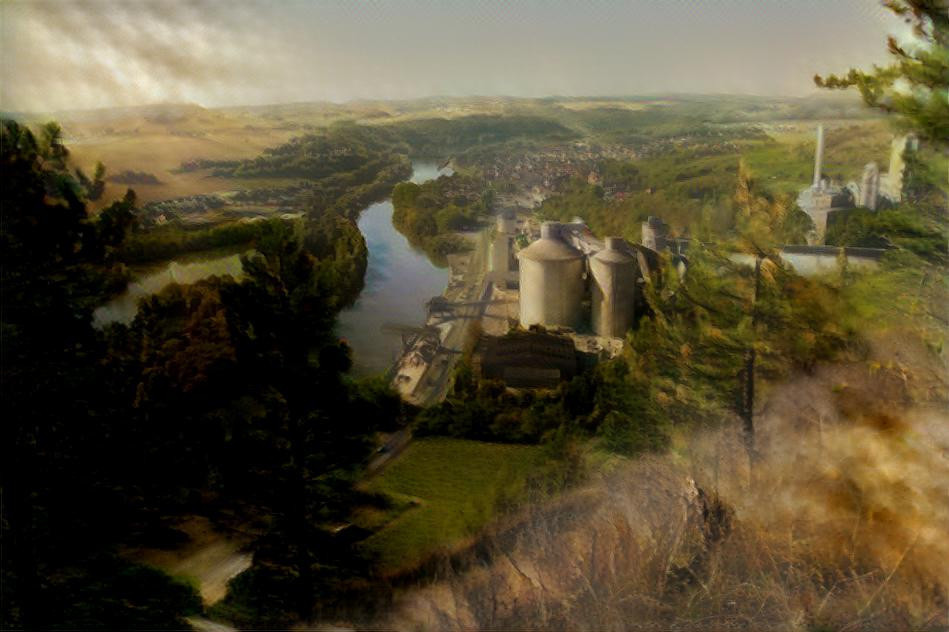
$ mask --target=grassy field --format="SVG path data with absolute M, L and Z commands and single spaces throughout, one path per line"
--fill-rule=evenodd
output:
M 253 158 L 266 148 L 279 145 L 304 131 L 297 125 L 221 110 L 207 109 L 193 105 L 172 105 L 120 108 L 33 117 L 33 124 L 53 119 L 61 123 L 73 163 L 91 175 L 98 160 L 104 163 L 109 175 L 128 170 L 146 172 L 156 177 L 160 184 L 142 184 L 128 185 L 108 182 L 103 197 L 91 206 L 96 209 L 122 196 L 129 185 L 135 190 L 141 203 L 177 197 L 281 184 L 276 182 L 248 181 L 210 177 L 208 170 L 186 173 L 176 171 L 183 161 L 195 159 L 230 160 Z
M 429 438 L 414 441 L 399 458 L 380 474 L 368 482 L 367 490 L 391 496 L 394 505 L 405 509 L 365 543 L 369 553 L 378 556 L 380 567 L 384 572 L 392 572 L 415 565 L 434 552 L 451 548 L 478 532 L 496 513 L 499 499 L 518 494 L 529 472 L 544 460 L 539 446 L 506 445 L 445 438 Z

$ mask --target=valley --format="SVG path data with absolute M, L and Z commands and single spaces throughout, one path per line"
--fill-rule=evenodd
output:
M 635 618 L 701 630 L 706 624 L 775 626 L 799 616 L 836 625 L 838 608 L 868 613 L 874 624 L 937 620 L 938 599 L 912 611 L 902 605 L 907 583 L 888 583 L 906 559 L 914 580 L 936 586 L 941 580 L 925 559 L 938 555 L 945 508 L 927 487 L 890 523 L 902 559 L 883 549 L 875 512 L 888 512 L 902 476 L 874 483 L 846 465 L 872 459 L 849 443 L 852 437 L 883 446 L 888 432 L 944 450 L 944 438 L 930 418 L 946 399 L 940 304 L 945 298 L 945 182 L 945 153 L 922 144 L 914 189 L 869 219 L 845 213 L 825 244 L 807 244 L 812 219 L 792 200 L 814 170 L 813 129 L 823 124 L 828 138 L 822 174 L 835 183 L 858 178 L 866 162 L 884 163 L 894 134 L 885 122 L 841 98 L 668 97 L 661 99 L 461 99 L 209 109 L 196 106 L 157 106 L 59 116 L 71 166 L 93 174 L 97 161 L 107 165 L 104 191 L 88 204 L 90 222 L 114 221 L 118 198 L 131 205 L 123 240 L 102 247 L 109 276 L 85 307 L 113 390 L 96 407 L 129 411 L 130 435 L 150 437 L 144 461 L 122 455 L 111 475 L 136 481 L 128 495 L 157 493 L 154 507 L 113 518 L 127 528 L 110 560 L 165 577 L 148 594 L 191 594 L 175 608 L 195 626 L 317 625 L 411 629 L 616 626 Z M 602 289 L 597 266 L 605 252 L 622 262 L 627 293 Z M 891 458 L 928 462 L 934 482 L 947 477 L 929 447 Z M 893 353 L 887 328 L 907 325 L 908 356 Z M 852 491 L 866 509 L 824 505 Z M 849 554 L 848 578 L 819 577 Z M 774 516 L 760 509 L 771 493 L 787 502 Z M 808 505 L 807 481 L 817 481 L 826 494 Z M 749 582 L 770 586 L 769 592 L 743 593 Z M 535 252 L 544 274 L 531 272 L 528 253 Z M 806 445 L 793 460 L 780 446 Z M 844 540 L 849 524 L 867 539 Z M 793 512 L 813 511 L 802 526 Z

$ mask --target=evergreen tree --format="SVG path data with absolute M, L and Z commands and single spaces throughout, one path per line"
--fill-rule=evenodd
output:
M 884 0 L 883 5 L 911 26 L 917 42 L 902 45 L 891 35 L 886 42 L 893 62 L 885 67 L 875 67 L 870 72 L 852 69 L 845 75 L 814 76 L 815 83 L 820 87 L 838 89 L 856 87 L 867 105 L 896 115 L 902 127 L 918 134 L 922 139 L 946 146 L 949 141 L 949 4 L 944 0 Z

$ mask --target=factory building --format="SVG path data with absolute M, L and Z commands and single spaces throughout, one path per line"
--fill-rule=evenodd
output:
M 513 211 L 507 210 L 497 216 L 495 236 L 489 247 L 489 270 L 491 279 L 502 288 L 517 282 L 518 272 L 518 262 L 515 256 L 514 240 L 517 234 L 517 222 Z
M 651 216 L 643 225 L 644 245 L 632 245 L 618 237 L 610 237 L 604 242 L 595 238 L 580 219 L 570 223 L 544 222 L 541 227 L 541 237 L 517 253 L 520 294 L 519 305 L 520 326 L 527 328 L 535 325 L 581 329 L 589 323 L 597 337 L 622 338 L 632 328 L 641 299 L 640 288 L 646 276 L 658 266 L 657 244 L 663 250 L 667 242 L 666 225 Z
M 878 167 L 874 161 L 865 166 L 857 193 L 857 205 L 871 210 L 876 210 L 878 202 L 879 196 L 880 175 Z
M 654 216 L 649 216 L 647 220 L 642 224 L 641 235 L 641 242 L 643 246 L 655 251 L 661 251 L 665 249 L 668 230 L 668 226 L 659 218 Z
M 873 161 L 865 166 L 859 183 L 851 182 L 845 187 L 836 186 L 822 176 L 824 145 L 824 128 L 819 124 L 817 131 L 814 172 L 812 184 L 798 193 L 797 204 L 814 222 L 815 229 L 808 239 L 808 244 L 824 244 L 829 215 L 834 212 L 850 208 L 859 207 L 875 210 L 882 204 L 897 204 L 902 200 L 905 168 L 905 152 L 918 150 L 918 140 L 912 135 L 895 138 L 892 142 L 889 169 L 886 174 L 880 174 L 878 166 Z
M 537 331 L 513 331 L 502 337 L 484 336 L 480 338 L 473 356 L 473 367 L 476 373 L 486 379 L 496 379 L 504 381 L 508 386 L 524 388 L 554 388 L 562 381 L 570 381 L 579 371 L 578 353 L 570 337 Z
M 892 139 L 889 170 L 885 175 L 880 176 L 879 185 L 879 195 L 892 204 L 897 204 L 901 202 L 904 194 L 904 180 L 906 167 L 905 158 L 906 152 L 918 152 L 918 138 L 911 134 Z
M 828 215 L 833 211 L 853 207 L 853 193 L 849 190 L 834 185 L 828 180 L 822 177 L 822 168 L 824 148 L 824 130 L 823 125 L 818 125 L 813 178 L 811 186 L 802 190 L 797 199 L 797 204 L 803 211 L 809 215 L 815 226 L 813 233 L 808 237 L 808 243 L 822 244 L 825 238 Z

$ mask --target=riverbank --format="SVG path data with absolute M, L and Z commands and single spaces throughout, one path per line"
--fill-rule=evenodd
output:
M 455 365 L 462 355 L 464 344 L 473 323 L 480 322 L 493 287 L 486 277 L 489 239 L 489 228 L 472 233 L 457 233 L 473 245 L 467 254 L 450 256 L 449 262 L 451 273 L 449 282 L 439 297 L 443 299 L 438 309 L 429 309 L 423 326 L 406 342 L 402 353 L 391 370 L 393 386 L 407 402 L 421 406 L 432 405 L 442 400 L 446 394 Z
M 368 259 L 363 288 L 353 305 L 341 311 L 337 318 L 336 333 L 348 342 L 353 351 L 353 374 L 362 376 L 384 374 L 389 370 L 401 355 L 403 350 L 400 335 L 393 328 L 415 328 L 425 317 L 425 304 L 433 297 L 443 292 L 449 279 L 449 270 L 437 266 L 422 252 L 411 245 L 404 235 L 397 231 L 392 222 L 394 207 L 389 199 L 371 205 L 360 214 L 357 225 L 367 244 Z M 452 172 L 441 169 L 433 162 L 415 162 L 410 180 L 418 184 Z

